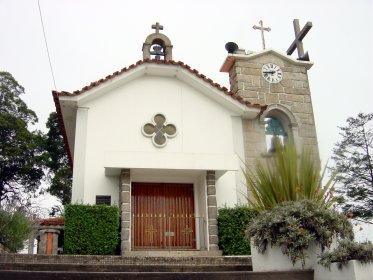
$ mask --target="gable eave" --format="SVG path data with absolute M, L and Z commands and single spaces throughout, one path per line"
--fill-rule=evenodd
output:
M 221 86 L 205 76 L 198 73 L 195 69 L 180 67 L 180 64 L 146 63 L 142 63 L 136 67 L 112 78 L 106 80 L 106 81 L 83 92 L 78 94 L 63 92 L 58 94 L 60 102 L 63 102 L 66 107 L 83 106 L 88 102 L 112 90 L 139 78 L 145 76 L 166 77 L 175 78 L 191 86 L 228 109 L 232 110 L 237 114 L 242 116 L 255 115 L 255 117 L 265 110 L 266 105 L 255 104 L 245 101 L 240 97 L 226 88 Z
M 271 54 L 280 58 L 296 66 L 302 66 L 306 68 L 308 70 L 312 67 L 314 63 L 310 61 L 307 61 L 297 60 L 278 51 L 274 49 L 270 48 L 259 52 L 255 52 L 247 54 L 228 54 L 220 69 L 220 72 L 229 72 L 234 64 L 236 60 L 242 60 L 249 61 L 260 57 L 269 54 Z
M 58 122 L 63 139 L 64 144 L 64 148 L 67 154 L 71 171 L 73 172 L 73 160 L 75 133 L 75 126 L 74 124 L 73 128 L 68 120 L 69 119 L 73 119 L 72 120 L 75 125 L 76 116 L 76 110 L 75 112 L 75 116 L 71 118 L 70 117 L 66 110 L 65 106 L 61 106 L 61 103 L 58 94 L 58 92 L 54 91 L 52 91 L 52 93 L 55 105 L 57 115 L 58 119 Z

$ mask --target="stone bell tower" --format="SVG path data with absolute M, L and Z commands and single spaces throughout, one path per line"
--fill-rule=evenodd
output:
M 159 30 L 163 30 L 163 26 L 157 22 L 155 25 L 152 25 L 152 29 L 155 29 L 155 32 L 147 36 L 142 48 L 143 54 L 143 59 L 149 59 L 153 58 L 155 59 L 172 60 L 172 49 L 173 47 L 170 40 L 166 35 L 159 33 Z
M 294 27 L 296 35 L 296 39 L 288 50 L 298 48 L 299 58 L 295 59 L 273 49 L 265 49 L 263 31 L 269 31 L 262 28 L 263 50 L 258 52 L 252 52 L 239 49 L 235 43 L 227 43 L 226 47 L 228 55 L 219 71 L 229 73 L 230 86 L 232 91 L 250 102 L 269 105 L 267 109 L 257 120 L 243 120 L 245 142 L 244 142 L 246 165 L 255 165 L 255 160 L 270 155 L 271 150 L 270 137 L 280 137 L 284 140 L 288 137 L 292 137 L 300 153 L 302 147 L 311 147 L 317 159 L 319 159 L 318 146 L 308 76 L 307 72 L 314 64 L 308 60 L 308 53 L 304 54 L 301 40 L 309 29 L 300 31 L 295 22 Z

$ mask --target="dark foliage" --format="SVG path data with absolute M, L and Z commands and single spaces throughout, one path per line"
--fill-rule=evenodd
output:
M 40 185 L 40 180 L 44 177 L 43 166 L 43 135 L 37 131 L 31 131 L 29 127 L 37 122 L 36 114 L 28 108 L 26 104 L 20 97 L 24 92 L 24 88 L 20 86 L 10 73 L 6 72 L 0 72 L 0 204 L 11 203 L 13 204 L 23 200 L 31 195 L 36 193 Z
M 354 218 L 360 218 L 365 220 L 369 220 L 373 218 L 373 164 L 372 160 L 373 144 L 373 113 L 367 114 L 360 113 L 356 118 L 351 117 L 347 119 L 347 126 L 340 127 L 342 140 L 335 145 L 333 159 L 335 161 L 336 181 L 339 182 L 337 192 L 341 194 L 340 201 L 344 212 L 352 214 Z
M 49 130 L 46 136 L 45 145 L 46 153 L 46 166 L 48 169 L 48 174 L 49 186 L 47 191 L 58 198 L 63 205 L 70 203 L 71 201 L 72 174 L 68 159 L 66 152 L 64 148 L 64 143 L 60 128 L 58 121 L 58 117 L 56 113 L 52 112 L 49 116 L 48 120 L 46 125 Z

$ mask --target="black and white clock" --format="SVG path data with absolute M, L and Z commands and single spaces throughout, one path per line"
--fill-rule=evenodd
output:
M 280 67 L 277 65 L 273 63 L 267 63 L 262 66 L 262 75 L 264 79 L 270 83 L 278 83 L 282 80 L 283 76 L 283 73 Z

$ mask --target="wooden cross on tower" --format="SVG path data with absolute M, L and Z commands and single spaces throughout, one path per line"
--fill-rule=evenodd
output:
M 269 31 L 267 32 L 271 31 L 271 28 L 267 27 L 263 27 L 263 22 L 261 19 L 259 22 L 260 26 L 255 25 L 254 24 L 253 29 L 259 29 L 261 32 L 262 42 L 263 50 L 265 50 L 265 46 L 264 31 Z
M 154 32 L 158 34 L 159 32 L 159 30 L 163 30 L 164 27 L 163 26 L 158 23 L 160 22 L 156 22 L 155 26 L 153 23 L 152 28 L 153 30 L 154 28 L 156 32 Z
M 287 51 L 287 55 L 291 55 L 294 51 L 296 48 L 298 52 L 298 60 L 309 61 L 309 56 L 307 51 L 304 55 L 303 43 L 302 41 L 308 32 L 312 27 L 312 22 L 307 22 L 306 24 L 300 32 L 299 20 L 298 19 L 294 19 L 293 21 L 295 36 L 296 37 L 290 46 Z

